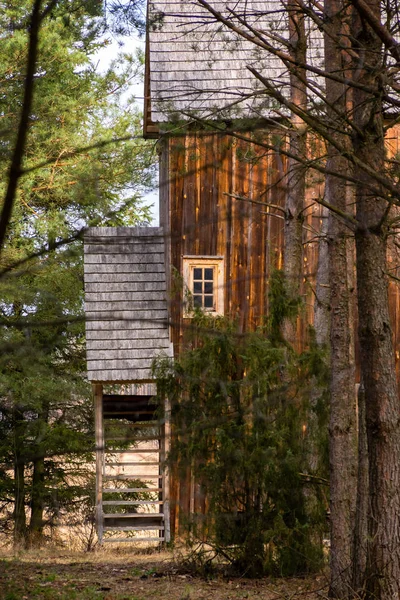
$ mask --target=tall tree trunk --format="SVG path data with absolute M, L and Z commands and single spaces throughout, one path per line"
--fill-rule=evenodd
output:
M 320 235 L 318 247 L 318 256 L 314 308 L 314 319 L 315 341 L 318 346 L 321 350 L 328 348 L 329 343 L 330 321 L 330 296 L 329 273 L 328 227 L 328 210 L 322 206 L 321 219 Z M 310 401 L 311 409 L 309 419 L 310 456 L 309 463 L 311 471 L 317 470 L 320 465 L 321 453 L 317 440 L 321 440 L 321 425 L 318 418 L 316 408 L 319 401 L 325 392 L 325 382 L 321 384 L 315 376 L 311 388 Z M 328 362 L 328 356 L 325 361 Z
M 303 267 L 303 215 L 305 196 L 305 170 L 302 164 L 294 159 L 288 158 L 287 189 L 285 211 L 284 260 L 284 270 L 290 296 L 295 299 L 300 298 Z M 289 0 L 288 4 L 289 22 L 289 32 L 291 48 L 290 53 L 294 60 L 305 65 L 307 48 L 305 30 L 305 19 L 296 0 Z M 293 155 L 305 158 L 306 154 L 306 127 L 302 119 L 292 113 L 291 121 L 290 142 L 290 150 Z M 307 104 L 306 85 L 305 81 L 306 75 L 304 68 L 296 67 L 290 75 L 291 100 L 294 105 L 306 110 Z M 284 324 L 284 337 L 292 346 L 296 346 L 297 330 L 296 321 L 287 319 Z
M 355 548 L 353 570 L 353 590 L 362 597 L 364 593 L 366 572 L 367 548 L 368 530 L 367 523 L 369 496 L 368 452 L 366 425 L 365 404 L 365 394 L 363 382 L 361 381 L 358 392 L 358 473 L 357 496 L 357 505 L 354 542 Z
M 320 238 L 318 248 L 318 261 L 317 265 L 315 298 L 314 309 L 314 326 L 316 339 L 316 343 L 320 346 L 327 346 L 329 342 L 330 320 L 330 294 L 329 271 L 328 227 L 328 209 L 322 206 L 321 217 Z
M 25 544 L 26 528 L 25 497 L 25 471 L 24 448 L 24 429 L 23 412 L 15 407 L 14 414 L 14 478 L 14 545 L 17 547 Z
M 37 421 L 36 425 L 37 429 L 36 442 L 33 446 L 31 459 L 33 464 L 30 507 L 31 508 L 29 528 L 29 544 L 31 547 L 40 546 L 42 542 L 43 530 L 43 522 L 45 491 L 45 475 L 44 442 L 46 437 L 49 418 L 49 405 L 48 401 L 44 401 L 40 411 L 38 413 Z
M 370 491 L 368 525 L 368 549 L 366 583 L 367 597 L 376 600 L 398 600 L 400 596 L 400 431 L 399 425 L 400 405 L 395 372 L 395 363 L 389 314 L 388 285 L 386 273 L 387 232 L 386 228 L 387 200 L 370 191 L 369 183 L 378 188 L 377 179 L 360 168 L 355 168 L 355 175 L 360 182 L 356 187 L 356 213 L 360 226 L 356 235 L 359 332 L 361 369 L 365 392 L 366 426 L 368 443 Z M 358 128 L 358 134 L 353 136 L 353 148 L 355 155 L 376 173 L 383 173 L 385 166 L 385 157 L 382 104 L 381 99 L 382 48 L 379 39 L 365 21 L 355 12 L 352 24 L 353 48 L 360 56 L 354 65 L 354 78 L 377 91 L 374 95 L 360 89 L 354 89 L 354 121 Z M 380 0 L 369 0 L 368 5 L 380 23 Z
M 40 546 L 42 542 L 43 532 L 44 493 L 44 484 L 45 466 L 43 457 L 39 456 L 34 459 L 33 464 L 31 503 L 31 511 L 29 527 L 29 545 L 32 547 Z
M 356 506 L 357 474 L 357 453 L 355 379 L 354 356 L 352 345 L 350 303 L 353 299 L 349 287 L 347 229 L 345 225 L 337 216 L 330 214 L 329 237 L 329 264 L 331 288 L 330 361 L 331 374 L 330 387 L 330 413 L 329 428 L 330 450 L 330 479 L 331 493 L 330 500 L 331 522 L 331 570 L 330 593 L 331 597 L 344 599 L 351 596 L 353 580 L 352 570 L 354 529 Z M 331 204 L 346 210 L 346 186 L 343 181 L 328 175 L 326 183 L 326 197 Z M 346 162 L 340 156 L 331 156 L 327 162 L 331 170 L 346 169 Z
M 328 224 L 330 296 L 331 317 L 330 328 L 331 367 L 329 436 L 330 442 L 331 530 L 331 566 L 330 597 L 348 599 L 352 594 L 353 574 L 352 570 L 357 481 L 357 456 L 355 378 L 351 304 L 353 297 L 349 276 L 353 263 L 348 241 L 350 232 L 343 218 L 330 212 Z M 343 73 L 346 68 L 346 55 L 339 50 L 338 42 L 345 39 L 344 8 L 342 0 L 325 0 L 325 18 L 329 26 L 325 36 L 325 68 L 328 73 Z M 336 143 L 347 146 L 346 137 L 343 133 L 347 108 L 347 90 L 343 84 L 326 78 L 327 117 L 331 136 Z M 328 173 L 325 185 L 325 198 L 327 202 L 343 213 L 347 213 L 347 183 L 342 179 Z M 347 159 L 342 156 L 333 145 L 328 144 L 327 151 L 328 155 L 327 168 L 330 172 L 344 174 L 349 171 Z

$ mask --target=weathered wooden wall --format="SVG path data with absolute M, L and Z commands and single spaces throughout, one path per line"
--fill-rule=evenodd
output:
M 166 286 L 164 234 L 162 228 L 131 228 L 127 227 L 109 228 L 89 228 L 85 236 L 84 259 L 87 364 L 89 380 L 96 382 L 143 382 L 152 380 L 151 365 L 155 356 L 163 352 L 171 357 L 172 348 L 169 338 Z
M 283 243 L 284 229 L 283 210 L 285 199 L 285 158 L 279 153 L 235 139 L 228 135 L 199 132 L 164 140 L 162 144 L 160 181 L 161 185 L 161 215 L 165 228 L 171 235 L 168 260 L 173 268 L 170 286 L 172 292 L 170 310 L 174 350 L 177 355 L 182 348 L 186 327 L 190 325 L 190 319 L 183 319 L 183 289 L 173 281 L 174 271 L 182 273 L 183 256 L 223 256 L 225 264 L 224 287 L 224 313 L 237 320 L 242 332 L 253 330 L 262 323 L 268 312 L 268 281 L 273 269 L 283 265 Z M 205 512 L 206 501 L 200 487 L 188 472 L 186 478 L 171 473 L 171 525 L 176 534 L 180 531 L 185 514 Z M 306 224 L 319 226 L 320 208 L 313 200 L 313 195 L 322 193 L 318 182 L 308 193 L 310 208 L 306 213 Z M 304 260 L 306 277 L 312 277 L 316 263 L 316 243 L 305 244 Z M 312 297 L 312 290 L 304 284 L 306 318 L 299 321 L 299 336 L 304 334 L 306 320 L 310 318 L 312 310 L 307 299 Z M 305 229 L 305 240 L 312 234 Z M 271 137 L 266 134 L 265 141 L 271 141 Z
M 168 332 L 170 323 L 175 352 L 180 353 L 186 327 L 191 321 L 183 318 L 183 290 L 173 273 L 182 274 L 183 256 L 223 256 L 225 261 L 224 280 L 224 313 L 237 319 L 242 332 L 256 328 L 268 313 L 268 284 L 272 269 L 283 266 L 284 229 L 283 212 L 286 190 L 286 160 L 278 150 L 267 150 L 254 143 L 236 139 L 227 134 L 198 131 L 175 137 L 166 137 L 161 141 L 160 182 L 160 214 L 163 228 L 97 228 L 89 230 L 85 240 L 85 276 L 88 365 L 89 379 L 95 382 L 142 382 L 151 380 L 150 366 L 152 359 L 161 349 L 172 356 Z M 304 229 L 303 314 L 298 323 L 299 345 L 305 342 L 307 325 L 313 322 L 314 289 L 318 257 L 319 232 L 321 225 L 321 208 L 317 201 L 323 194 L 323 177 L 308 180 Z M 206 509 L 206 500 L 188 472 L 187 478 L 171 477 L 171 514 L 173 530 L 178 531 L 181 513 L 202 512 Z M 391 282 L 389 292 L 398 374 L 400 365 L 400 296 L 397 283 Z M 398 278 L 400 262 L 395 245 L 391 244 L 389 271 Z M 398 135 L 392 131 L 390 141 L 390 154 L 398 152 Z M 265 141 L 273 142 L 273 133 L 265 133 Z
M 162 196 L 169 205 L 169 210 L 161 207 L 164 223 L 171 236 L 169 263 L 181 274 L 184 255 L 223 256 L 225 262 L 224 313 L 237 320 L 242 331 L 253 330 L 262 323 L 268 312 L 268 281 L 273 269 L 282 267 L 284 226 L 283 211 L 285 199 L 285 159 L 282 154 L 263 148 L 256 144 L 235 139 L 228 135 L 199 132 L 165 141 L 163 152 L 169 159 L 161 161 L 161 174 Z M 313 234 L 320 225 L 320 205 L 314 201 L 322 192 L 322 184 L 315 180 L 307 192 L 308 209 L 305 214 L 304 245 L 304 299 L 308 322 L 312 314 L 312 290 L 306 283 L 315 276 L 318 241 Z M 183 290 L 172 297 L 171 314 L 175 352 L 180 352 L 185 326 L 191 322 L 183 319 Z M 271 142 L 271 137 L 266 134 L 265 140 Z
M 242 332 L 255 329 L 268 313 L 268 280 L 274 267 L 283 267 L 284 224 L 282 211 L 285 200 L 286 159 L 277 151 L 268 151 L 254 144 L 234 139 L 228 135 L 201 131 L 163 140 L 161 162 L 162 205 L 161 210 L 162 219 L 171 236 L 168 261 L 181 274 L 184 255 L 223 256 L 225 260 L 225 314 L 237 319 Z M 324 191 L 323 177 L 314 174 L 307 184 L 304 230 L 303 279 L 303 311 L 298 323 L 299 348 L 306 340 L 308 324 L 313 324 L 316 274 L 318 261 L 319 233 L 321 226 L 321 206 L 318 202 Z M 187 473 L 187 478 L 173 477 L 171 483 L 171 515 L 173 525 L 178 532 L 182 514 L 205 511 L 205 500 L 199 487 Z M 191 321 L 183 318 L 183 290 L 172 295 L 171 311 L 172 335 L 175 353 L 179 353 L 184 339 L 185 328 Z M 400 295 L 397 283 L 393 281 L 388 286 L 398 373 L 400 377 Z M 398 276 L 400 262 L 393 245 L 389 257 L 391 273 Z M 390 142 L 393 147 L 391 152 L 397 152 L 398 135 L 393 132 Z M 272 140 L 266 134 L 266 141 Z M 169 285 L 174 289 L 172 279 Z

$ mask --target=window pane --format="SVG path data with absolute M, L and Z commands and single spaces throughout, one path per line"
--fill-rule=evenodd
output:
M 201 268 L 194 268 L 193 273 L 193 279 L 196 280 L 202 280 L 203 278 L 203 269 Z
M 212 281 L 214 277 L 214 269 L 212 268 L 205 268 L 204 270 L 205 274 L 204 275 L 204 279 L 208 281 Z
M 204 293 L 209 294 L 213 294 L 213 282 L 211 281 L 209 282 L 205 282 L 204 285 Z
M 211 295 L 209 296 L 205 296 L 204 299 L 204 307 L 207 308 L 213 308 L 213 296 Z
M 203 286 L 202 281 L 194 281 L 193 288 L 193 292 L 201 294 L 203 291 Z
M 194 297 L 193 295 L 194 306 L 197 308 L 202 308 L 202 296 L 196 295 Z

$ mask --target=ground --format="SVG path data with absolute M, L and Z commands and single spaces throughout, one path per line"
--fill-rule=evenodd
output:
M 221 575 L 210 580 L 195 576 L 180 566 L 171 553 L 163 552 L 145 553 L 128 549 L 75 553 L 47 549 L 46 551 L 28 552 L 17 555 L 5 552 L 0 555 L 0 600 L 148 600 L 152 599 L 185 600 L 238 600 L 247 599 L 270 600 L 320 600 L 326 598 L 327 580 L 324 574 L 304 579 L 251 580 L 243 578 L 230 579 Z

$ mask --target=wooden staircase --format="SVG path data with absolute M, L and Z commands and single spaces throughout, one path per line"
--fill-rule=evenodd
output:
M 151 402 L 151 396 L 117 395 L 102 395 L 101 386 L 96 386 L 95 394 L 96 444 L 96 512 L 97 530 L 99 543 L 126 543 L 147 542 L 166 543 L 170 541 L 169 507 L 168 498 L 168 479 L 163 467 L 167 450 L 166 445 L 168 430 L 166 423 L 158 421 L 154 406 Z

